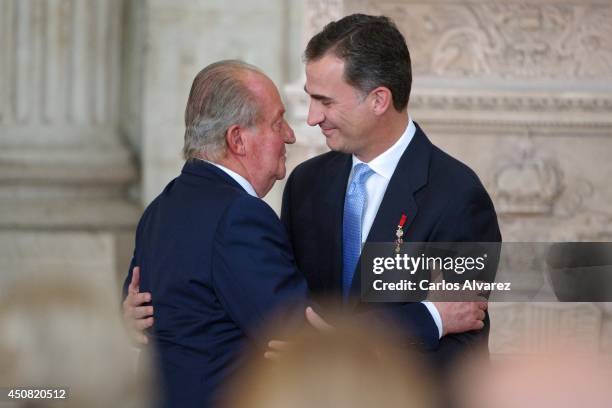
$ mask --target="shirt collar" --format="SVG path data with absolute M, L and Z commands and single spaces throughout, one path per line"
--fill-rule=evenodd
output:
M 411 118 L 409 117 L 408 125 L 406 129 L 399 139 L 391 147 L 368 163 L 367 164 L 373 171 L 388 180 L 390 180 L 400 159 L 413 137 L 416 131 L 416 128 Z M 353 168 L 358 164 L 363 162 L 354 155 L 352 157 Z
M 217 163 L 206 160 L 205 161 L 215 166 L 223 171 L 227 174 L 233 179 L 251 196 L 258 197 L 254 189 L 247 179 L 246 179 L 239 174 L 229 169 L 228 168 Z

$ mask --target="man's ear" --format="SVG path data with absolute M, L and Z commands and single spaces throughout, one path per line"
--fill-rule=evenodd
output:
M 369 97 L 371 101 L 371 106 L 375 115 L 381 115 L 385 113 L 392 105 L 392 94 L 390 90 L 386 87 L 381 86 L 376 88 L 370 92 Z
M 246 154 L 246 148 L 244 138 L 245 137 L 244 130 L 245 129 L 238 125 L 233 125 L 229 127 L 226 133 L 226 141 L 228 150 L 234 155 L 243 156 Z

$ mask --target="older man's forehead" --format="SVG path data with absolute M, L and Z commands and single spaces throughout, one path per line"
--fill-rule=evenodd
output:
M 263 114 L 262 118 L 268 118 L 265 120 L 275 120 L 283 116 L 285 112 L 285 108 L 280 97 L 271 99 L 267 98 L 261 99 L 259 102 L 260 106 L 259 107 L 261 113 Z

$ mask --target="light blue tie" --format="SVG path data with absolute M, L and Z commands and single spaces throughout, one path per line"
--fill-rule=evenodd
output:
M 373 172 L 366 163 L 359 163 L 354 168 L 353 177 L 346 194 L 344 205 L 343 228 L 343 274 L 342 279 L 343 297 L 345 301 L 348 299 L 351 285 L 361 250 L 361 227 L 363 215 L 367 202 L 367 195 L 365 185 L 368 178 Z

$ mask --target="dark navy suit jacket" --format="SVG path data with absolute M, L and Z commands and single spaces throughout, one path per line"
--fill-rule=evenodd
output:
M 404 227 L 404 240 L 415 242 L 500 242 L 501 236 L 493 204 L 475 173 L 465 165 L 443 152 L 432 144 L 417 124 L 416 133 L 401 158 L 389 183 L 366 242 L 394 242 L 396 229 L 402 214 L 406 214 L 408 218 Z M 302 163 L 291 174 L 286 185 L 283 198 L 282 219 L 288 229 L 298 267 L 307 279 L 312 294 L 341 300 L 342 286 L 342 224 L 344 200 L 348 179 L 352 166 L 352 155 L 335 152 L 328 152 Z M 379 317 L 403 332 L 411 342 L 420 343 L 425 349 L 434 351 L 436 362 L 443 365 L 472 348 L 487 349 L 489 323 L 487 317 L 484 330 L 443 337 L 439 342 L 438 329 L 425 306 L 420 303 L 390 304 L 364 304 L 357 301 L 352 307 L 358 312 L 368 313 Z M 358 295 L 361 287 L 360 274 L 355 272 L 351 293 Z
M 206 162 L 195 160 L 186 163 L 180 176 L 170 182 L 159 196 L 146 209 L 138 225 L 134 257 L 124 287 L 124 292 L 130 280 L 133 265 L 141 266 L 140 290 L 152 292 L 155 322 L 150 334 L 156 347 L 157 362 L 165 395 L 164 407 L 203 407 L 213 403 L 220 385 L 240 366 L 242 354 L 247 348 L 265 346 L 268 339 L 259 337 L 259 331 L 273 315 L 282 319 L 301 320 L 307 296 L 307 284 L 296 268 L 285 229 L 273 210 L 262 200 L 252 196 L 222 170 Z

